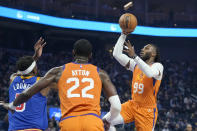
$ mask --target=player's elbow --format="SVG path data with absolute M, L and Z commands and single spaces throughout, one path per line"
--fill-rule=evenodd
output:
M 117 59 L 118 56 L 117 53 L 116 54 L 114 50 L 113 53 L 113 57 Z
M 114 54 L 113 53 L 113 57 L 120 63 L 121 63 L 121 59 L 118 55 Z

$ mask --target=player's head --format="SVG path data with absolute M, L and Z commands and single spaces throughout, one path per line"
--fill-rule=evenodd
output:
M 73 52 L 74 57 L 88 57 L 86 58 L 90 59 L 92 55 L 92 45 L 91 44 L 88 40 L 84 39 L 79 39 L 81 40 L 78 40 L 74 43 Z
M 21 75 L 27 75 L 31 74 L 33 75 L 37 75 L 38 70 L 37 72 L 37 66 L 33 58 L 31 57 L 33 56 L 24 56 L 20 58 L 19 59 L 16 64 L 16 66 L 19 73 L 20 71 Z
M 156 62 L 160 62 L 160 52 L 157 46 L 153 44 L 146 44 L 148 45 L 144 46 L 145 47 L 141 49 L 140 56 L 144 61 L 151 59 L 153 59 L 155 63 Z

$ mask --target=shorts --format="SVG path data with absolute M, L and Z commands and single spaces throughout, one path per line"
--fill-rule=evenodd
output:
M 121 113 L 120 113 L 124 120 L 124 123 L 128 123 L 135 122 L 135 126 L 137 131 L 153 131 L 156 123 L 158 113 L 157 108 L 144 107 L 137 105 L 139 104 L 134 103 L 134 101 L 130 100 L 122 104 L 122 106 Z
M 78 116 L 72 116 L 68 117 L 60 122 L 59 126 L 60 126 L 61 131 L 104 131 L 104 127 L 103 122 L 100 118 L 94 115 L 82 115 Z

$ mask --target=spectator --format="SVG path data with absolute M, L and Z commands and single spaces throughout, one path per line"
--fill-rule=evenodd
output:
M 192 131 L 192 125 L 191 124 L 187 124 L 185 131 Z
M 175 115 L 174 117 L 174 113 L 172 109 L 170 109 L 167 113 L 166 115 L 168 119 L 169 118 L 174 119 Z
M 181 131 L 181 129 L 178 123 L 177 125 L 176 123 L 174 131 Z
M 161 130 L 164 131 L 170 131 L 168 127 L 168 125 L 165 125 L 163 129 Z

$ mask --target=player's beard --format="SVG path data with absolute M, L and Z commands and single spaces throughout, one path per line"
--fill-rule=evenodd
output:
M 141 59 L 144 61 L 148 61 L 146 60 L 150 59 L 151 53 L 148 52 L 146 53 L 145 54 L 141 56 Z

